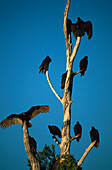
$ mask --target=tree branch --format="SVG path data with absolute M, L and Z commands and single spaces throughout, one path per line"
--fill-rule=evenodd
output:
M 80 166 L 83 162 L 87 155 L 93 147 L 95 145 L 96 141 L 92 142 L 89 146 L 85 151 L 85 152 L 81 158 L 78 162 L 77 165 Z
M 74 75 L 74 76 L 82 72 L 84 70 L 80 70 L 76 72 L 71 73 Z
M 68 48 L 68 44 L 67 31 L 67 26 L 66 26 L 67 24 L 67 20 L 68 12 L 70 4 L 70 0 L 68 0 L 65 8 L 64 17 L 63 28 L 66 42 L 67 50 Z
M 81 37 L 77 37 L 77 40 L 73 50 L 72 54 L 70 58 L 70 62 L 72 62 L 72 64 L 76 55 L 81 41 Z
M 59 142 L 57 138 L 54 136 L 52 136 L 53 140 L 55 141 L 58 146 L 60 146 L 61 142 Z
M 40 168 L 39 161 L 37 159 L 33 154 L 30 149 L 29 138 L 29 134 L 28 129 L 26 123 L 26 121 L 24 121 L 23 126 L 23 136 L 25 149 L 30 161 L 32 168 L 32 170 L 40 170 Z
M 49 74 L 48 75 L 48 71 L 47 69 L 46 74 L 47 80 L 51 89 L 57 98 L 61 101 L 61 97 L 59 97 L 59 96 L 54 89 L 50 81 Z
M 71 137 L 70 142 L 71 142 L 75 139 L 76 139 L 81 135 L 79 134 L 74 137 Z

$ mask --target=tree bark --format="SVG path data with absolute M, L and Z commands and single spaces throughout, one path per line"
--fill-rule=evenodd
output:
M 70 32 L 68 36 L 67 33 L 67 22 L 68 12 L 70 4 L 70 0 L 67 0 L 67 3 L 65 8 L 64 17 L 63 28 L 65 37 L 66 45 L 66 60 L 67 58 L 66 65 L 66 70 L 67 74 L 65 84 L 64 94 L 63 97 L 61 97 L 57 94 L 52 85 L 49 78 L 48 71 L 46 71 L 46 75 L 48 82 L 50 86 L 50 87 L 57 98 L 59 99 L 63 106 L 64 117 L 63 118 L 62 136 L 62 139 L 60 143 L 54 135 L 53 138 L 54 140 L 60 148 L 61 149 L 61 153 L 60 156 L 61 160 L 63 160 L 62 156 L 68 154 L 70 154 L 70 146 L 71 142 L 79 136 L 80 135 L 74 136 L 76 137 L 71 137 L 70 134 L 71 109 L 71 103 L 73 102 L 71 99 L 73 81 L 72 80 L 75 75 L 80 73 L 84 70 L 80 70 L 76 72 L 74 72 L 72 71 L 73 63 L 74 60 L 76 55 L 81 41 L 81 37 L 77 37 L 76 43 L 72 51 L 72 45 L 71 34 Z M 84 154 L 80 160 L 77 164 L 79 166 L 80 166 L 89 152 L 92 148 L 94 146 L 95 142 L 93 142 L 86 150 Z
M 85 151 L 83 155 L 79 161 L 78 161 L 77 165 L 80 166 L 83 162 L 85 159 L 87 155 L 94 146 L 96 142 L 95 140 L 94 143 L 93 141 Z
M 24 121 L 23 126 L 23 136 L 25 149 L 30 161 L 32 168 L 32 170 L 40 170 L 40 168 L 39 161 L 37 159 L 32 153 L 30 149 L 29 139 L 29 135 L 28 128 L 27 129 L 26 121 Z
M 68 0 L 66 6 L 64 15 L 64 19 L 63 28 L 66 42 L 66 46 L 67 50 L 66 49 L 67 60 L 66 67 L 67 75 L 65 83 L 65 86 L 64 95 L 62 99 L 62 102 L 64 114 L 63 124 L 62 133 L 62 140 L 60 145 L 61 151 L 61 157 L 66 154 L 70 154 L 70 146 L 72 139 L 71 141 L 70 132 L 70 128 L 71 112 L 71 103 L 74 101 L 71 101 L 72 87 L 71 81 L 72 75 L 72 68 L 74 59 L 77 53 L 78 47 L 79 47 L 81 38 L 79 37 L 77 37 L 77 40 L 72 53 L 72 49 L 71 34 L 71 32 L 67 37 L 67 19 L 68 13 L 70 2 L 70 0 Z
M 71 110 L 71 104 L 73 101 L 71 99 L 72 90 L 72 86 L 71 79 L 73 79 L 72 70 L 73 62 L 75 57 L 77 53 L 78 47 L 79 47 L 81 38 L 79 37 L 77 37 L 76 43 L 74 47 L 73 52 L 72 51 L 72 45 L 73 45 L 71 41 L 71 32 L 68 36 L 67 33 L 67 20 L 68 12 L 70 4 L 70 0 L 68 0 L 66 6 L 64 14 L 64 18 L 63 27 L 65 37 L 66 45 L 66 52 L 67 58 L 66 67 L 67 75 L 66 79 L 65 86 L 64 94 L 62 98 L 57 94 L 52 85 L 50 81 L 48 71 L 46 71 L 46 76 L 50 87 L 53 92 L 58 99 L 59 99 L 63 106 L 64 116 L 63 121 L 62 136 L 62 140 L 60 144 L 56 138 L 53 138 L 55 141 L 59 146 L 61 150 L 61 157 L 66 154 L 70 154 L 70 146 L 72 139 L 71 141 L 70 130 Z M 75 72 L 74 75 L 78 74 L 80 71 L 79 72 Z

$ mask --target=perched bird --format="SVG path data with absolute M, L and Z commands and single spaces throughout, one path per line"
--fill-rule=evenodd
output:
M 61 133 L 60 129 L 56 126 L 53 125 L 53 126 L 48 125 L 48 126 L 50 133 L 54 135 L 54 136 L 57 135 L 60 139 L 61 137 Z
M 84 27 L 84 23 L 83 20 L 81 20 L 78 16 L 77 18 L 77 22 L 76 23 L 72 23 L 71 26 L 71 31 L 72 31 L 75 38 L 77 39 L 77 37 L 81 37 L 85 35 Z
M 97 129 L 95 129 L 92 125 L 91 128 L 90 134 L 91 140 L 92 142 L 96 141 L 95 145 L 93 146 L 98 147 L 99 145 L 99 133 Z
M 30 136 L 29 135 L 29 139 L 30 149 L 34 156 L 37 152 L 36 153 L 37 145 L 37 144 L 34 138 Z
M 71 35 L 71 25 L 72 23 L 70 19 L 67 19 L 67 38 L 70 33 Z
M 88 57 L 86 56 L 82 59 L 81 60 L 79 66 L 80 66 L 80 70 L 82 70 L 81 75 L 82 76 L 84 76 L 85 72 L 87 69 L 88 61 Z
M 63 74 L 62 74 L 61 78 L 62 76 L 61 83 L 61 89 L 64 89 L 65 85 L 66 78 L 67 74 L 67 72 L 66 72 Z
M 41 71 L 43 73 L 44 71 L 44 75 L 48 69 L 50 61 L 51 62 L 52 61 L 50 57 L 48 55 L 43 61 L 39 68 L 40 72 L 39 70 L 39 74 Z
M 30 120 L 34 117 L 38 115 L 40 113 L 44 113 L 45 111 L 45 113 L 49 111 L 49 106 L 47 105 L 40 105 L 38 106 L 34 106 L 30 108 L 27 112 L 24 112 L 20 114 L 12 114 L 10 115 L 6 118 L 0 122 L 0 126 L 5 129 L 7 127 L 11 126 L 13 124 L 23 124 L 24 120 L 26 120 L 27 124 L 28 127 L 32 127 L 32 124 L 28 121 Z
M 61 79 L 62 77 L 61 82 L 61 89 L 64 89 L 65 87 L 65 83 L 67 75 L 67 73 L 66 71 L 63 75 L 62 73 Z M 72 89 L 73 78 L 75 74 L 73 72 L 71 73 L 70 82 L 70 89 Z
M 75 136 L 80 135 L 77 139 L 76 137 L 77 142 L 79 142 L 82 134 L 82 127 L 78 121 L 77 121 L 74 127 L 74 130 Z
M 77 39 L 78 36 L 81 37 L 85 35 L 85 31 L 87 33 L 88 37 L 89 40 L 91 38 L 93 33 L 92 34 L 93 30 L 92 32 L 93 28 L 92 30 L 92 25 L 91 21 L 84 22 L 84 21 L 79 18 L 81 17 L 77 17 L 77 22 L 76 23 L 72 23 L 71 26 L 71 31 L 72 31 L 75 38 Z

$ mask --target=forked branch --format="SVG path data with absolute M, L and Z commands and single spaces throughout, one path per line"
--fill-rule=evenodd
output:
M 61 97 L 57 94 L 52 85 L 50 81 L 49 74 L 48 75 L 48 71 L 47 69 L 46 74 L 47 80 L 51 89 L 57 98 L 61 101 Z
M 81 37 L 77 37 L 77 40 L 73 50 L 72 54 L 70 58 L 70 62 L 72 62 L 72 64 L 76 55 L 81 41 Z
M 71 137 L 70 142 L 74 140 L 75 139 L 76 139 L 81 135 L 79 134 L 73 137 Z
M 89 146 L 85 151 L 85 152 L 81 158 L 78 162 L 77 165 L 80 166 L 83 162 L 87 155 L 94 146 L 96 142 L 95 140 L 94 142 L 92 142 Z

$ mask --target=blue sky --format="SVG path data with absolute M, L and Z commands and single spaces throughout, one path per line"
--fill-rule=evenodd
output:
M 45 144 L 49 145 L 54 144 L 56 145 L 56 151 L 59 155 L 60 150 L 53 140 L 47 128 L 48 124 L 52 125 L 56 125 L 61 128 L 63 124 L 63 109 L 61 104 L 52 92 L 47 82 L 45 75 L 39 73 L 39 67 L 43 59 L 48 55 L 51 57 L 52 61 L 50 65 L 49 72 L 51 81 L 55 89 L 60 96 L 63 96 L 63 91 L 60 87 L 61 83 L 61 75 L 65 72 L 66 64 L 66 49 L 63 28 L 63 15 L 66 3 L 66 0 L 59 0 L 55 1 L 47 0 L 40 1 L 34 0 L 33 1 L 27 0 L 5 0 L 0 2 L 0 122 L 11 113 L 20 113 L 27 110 L 32 106 L 42 104 L 48 104 L 50 107 L 50 112 L 46 114 L 40 114 L 32 120 L 33 126 L 29 131 L 30 135 L 34 137 L 37 142 L 38 150 L 41 151 Z M 74 136 L 73 127 L 77 120 L 82 124 L 83 130 L 83 134 L 80 143 L 73 141 L 71 145 L 71 153 L 75 155 L 75 157 L 78 161 L 90 143 L 90 139 L 89 132 L 92 125 L 99 130 L 100 136 L 100 143 L 99 148 L 93 148 L 82 165 L 84 170 L 88 170 L 111 169 L 111 157 L 112 149 L 111 145 L 112 141 L 111 131 L 112 127 L 112 92 L 111 88 L 112 84 L 111 67 L 112 60 L 111 45 L 111 41 L 112 35 L 111 31 L 112 25 L 111 15 L 112 4 L 111 0 L 104 1 L 98 0 L 91 1 L 87 0 L 85 1 L 81 0 L 79 1 L 71 0 L 71 3 L 69 13 L 69 17 L 74 23 L 79 15 L 84 21 L 90 20 L 93 24 L 93 36 L 91 40 L 87 40 L 87 36 L 82 37 L 80 47 L 74 62 L 73 71 L 78 71 L 80 59 L 87 55 L 89 61 L 88 68 L 84 77 L 77 75 L 74 79 L 72 98 L 73 102 L 72 107 L 71 132 L 71 136 Z M 27 156 L 23 144 L 22 127 L 18 125 L 6 129 L 5 131 L 0 128 L 0 169 L 3 170 L 21 170 L 19 169 L 27 170 Z M 75 38 L 72 36 L 73 43 L 75 43 Z

